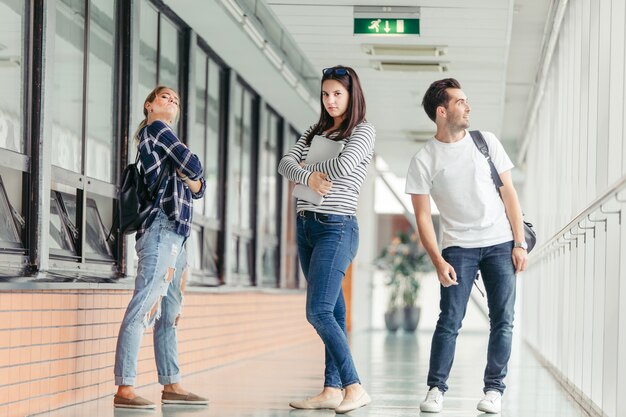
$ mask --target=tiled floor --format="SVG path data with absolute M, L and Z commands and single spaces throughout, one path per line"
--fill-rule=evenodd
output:
M 111 397 L 41 415 L 47 417 L 202 417 L 208 416 L 231 417 L 312 417 L 335 416 L 331 410 L 310 411 L 289 409 L 288 401 L 314 394 L 320 389 L 323 361 L 322 344 L 308 344 L 187 377 L 184 382 L 188 389 L 210 397 L 212 403 L 207 407 L 158 406 L 155 411 L 113 410 Z M 374 400 L 370 406 L 348 413 L 352 416 L 402 417 L 407 416 L 436 416 L 419 412 L 419 403 L 425 394 L 425 382 L 431 332 L 419 332 L 414 335 L 399 333 L 395 335 L 380 331 L 356 334 L 352 337 L 353 352 L 361 378 Z M 504 399 L 502 416 L 515 417 L 545 417 L 586 416 L 525 347 L 518 345 L 514 349 L 506 382 L 508 386 Z M 445 397 L 444 410 L 439 416 L 472 416 L 485 415 L 476 410 L 475 406 L 482 393 L 482 373 L 486 348 L 486 334 L 482 332 L 467 332 L 459 336 L 454 368 L 449 381 L 450 389 Z M 152 400 L 159 400 L 159 386 L 154 385 L 140 390 L 140 394 Z

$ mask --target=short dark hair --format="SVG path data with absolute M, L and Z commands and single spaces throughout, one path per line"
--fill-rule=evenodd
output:
M 350 136 L 354 128 L 359 124 L 365 121 L 366 107 L 365 99 L 359 78 L 355 71 L 350 67 L 338 65 L 328 69 L 323 75 L 321 82 L 321 87 L 324 81 L 331 79 L 340 82 L 349 93 L 349 102 L 346 111 L 347 116 L 342 123 L 338 130 L 338 134 L 333 140 L 337 141 Z M 334 119 L 328 114 L 323 103 L 322 92 L 320 86 L 320 117 L 316 125 L 309 133 L 306 139 L 307 145 L 310 145 L 313 137 L 331 129 L 334 124 Z M 343 71 L 337 72 L 338 69 Z
M 448 78 L 433 82 L 424 95 L 422 102 L 424 109 L 429 118 L 434 122 L 436 121 L 436 111 L 437 107 L 442 106 L 447 107 L 450 97 L 446 91 L 448 88 L 461 89 L 460 83 L 455 78 Z

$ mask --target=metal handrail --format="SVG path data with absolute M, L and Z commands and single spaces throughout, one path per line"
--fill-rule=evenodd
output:
M 535 253 L 531 255 L 531 259 L 536 259 L 543 256 L 544 252 L 549 248 L 560 238 L 573 228 L 578 227 L 580 228 L 579 224 L 582 220 L 587 218 L 591 214 L 612 198 L 615 198 L 617 202 L 622 203 L 626 202 L 616 197 L 617 195 L 626 188 L 626 175 L 625 175 L 606 191 L 597 198 L 591 203 L 579 214 L 570 221 L 566 226 L 561 229 L 543 244 Z

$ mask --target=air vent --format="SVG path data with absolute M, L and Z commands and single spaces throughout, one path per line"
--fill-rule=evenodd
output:
M 362 47 L 363 51 L 368 54 L 374 56 L 432 56 L 436 57 L 444 55 L 447 53 L 447 47 L 443 46 L 415 45 L 383 44 L 364 44 Z
M 381 61 L 374 64 L 374 68 L 380 71 L 389 71 L 412 72 L 448 72 L 448 67 L 447 63 L 413 62 L 399 62 Z
M 427 130 L 425 131 L 407 131 L 405 132 L 407 137 L 411 140 L 415 142 L 421 143 L 426 142 L 433 138 L 436 132 L 434 131 Z

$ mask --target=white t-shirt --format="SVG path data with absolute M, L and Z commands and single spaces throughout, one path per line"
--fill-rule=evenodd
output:
M 443 236 L 442 248 L 453 246 L 468 248 L 486 247 L 513 240 L 512 230 L 505 211 L 504 205 L 493 183 L 488 162 L 475 145 L 467 130 L 465 137 L 454 143 L 444 143 L 433 138 L 412 158 L 407 175 L 405 192 L 409 194 L 430 194 L 439 209 Z M 499 174 L 509 170 L 514 166 L 498 139 L 491 132 L 482 132 L 488 146 L 490 155 Z

